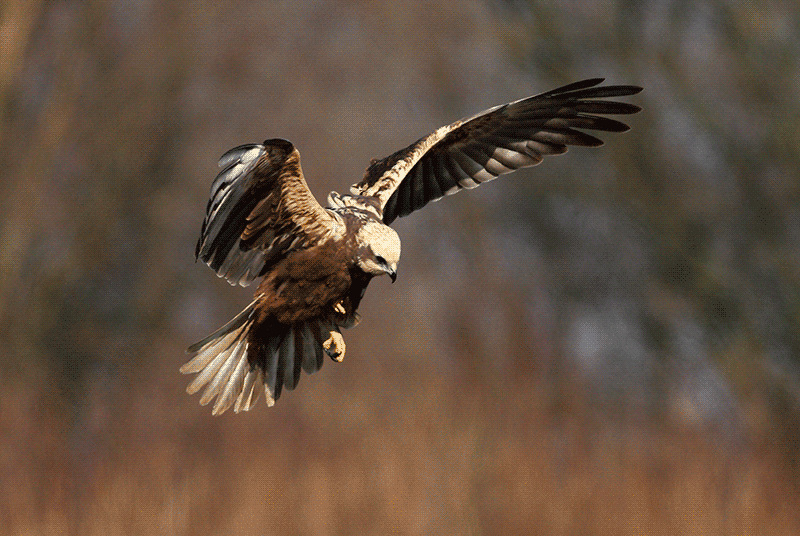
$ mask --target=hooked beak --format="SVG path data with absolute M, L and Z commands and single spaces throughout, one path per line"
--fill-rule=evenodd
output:
M 396 268 L 392 266 L 388 268 L 387 274 L 388 274 L 393 284 L 396 280 L 397 276 L 397 272 Z

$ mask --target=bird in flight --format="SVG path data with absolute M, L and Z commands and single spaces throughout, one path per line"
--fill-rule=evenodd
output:
M 602 86 L 602 77 L 573 83 L 544 93 L 498 106 L 441 128 L 385 158 L 373 160 L 361 181 L 351 187 L 349 196 L 331 192 L 325 208 L 315 200 L 301 171 L 299 153 L 289 141 L 278 139 L 236 147 L 219 158 L 220 173 L 215 177 L 195 255 L 231 284 L 246 286 L 261 277 L 253 301 L 227 324 L 186 350 L 196 355 L 179 370 L 186 374 L 197 374 L 186 390 L 191 395 L 206 386 L 200 402 L 204 406 L 216 398 L 212 414 L 221 414 L 232 406 L 235 412 L 248 411 L 264 393 L 268 407 L 273 405 L 284 388 L 294 390 L 304 369 L 308 375 L 320 369 L 326 355 L 340 363 L 346 351 L 340 329 L 353 327 L 359 321 L 358 307 L 372 278 L 385 274 L 395 281 L 401 248 L 398 235 L 388 224 L 445 196 L 480 185 L 508 172 L 540 163 L 545 156 L 566 153 L 568 145 L 598 147 L 604 142 L 580 129 L 610 132 L 629 131 L 628 125 L 604 115 L 633 114 L 641 111 L 637 105 L 604 99 L 638 94 L 642 88 L 628 85 Z

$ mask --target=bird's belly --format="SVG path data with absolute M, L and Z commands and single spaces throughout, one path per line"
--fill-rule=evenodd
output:
M 279 322 L 286 325 L 299 323 L 323 316 L 330 316 L 333 312 L 335 305 L 343 301 L 348 295 L 350 287 L 350 279 L 347 274 L 332 273 L 320 278 L 311 279 L 287 277 L 283 278 L 266 278 L 259 289 L 262 294 L 263 305 L 261 309 L 264 315 L 272 317 Z

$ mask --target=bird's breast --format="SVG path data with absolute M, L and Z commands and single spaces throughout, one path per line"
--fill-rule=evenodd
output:
M 260 312 L 263 317 L 273 317 L 283 324 L 292 324 L 328 314 L 335 304 L 350 297 L 352 284 L 352 264 L 344 244 L 331 241 L 329 243 L 292 253 L 275 265 L 260 284 L 257 293 L 261 295 Z

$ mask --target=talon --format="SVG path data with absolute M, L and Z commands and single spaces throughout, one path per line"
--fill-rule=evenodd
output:
M 347 310 L 342 302 L 338 302 L 332 307 L 336 316 L 335 322 L 338 327 L 348 329 L 356 326 L 360 321 L 361 317 L 359 313 L 354 311 L 354 312 L 348 314 Z
M 327 355 L 337 362 L 342 362 L 345 352 L 345 345 L 342 334 L 336 331 L 331 331 L 330 336 L 323 344 L 323 348 Z

